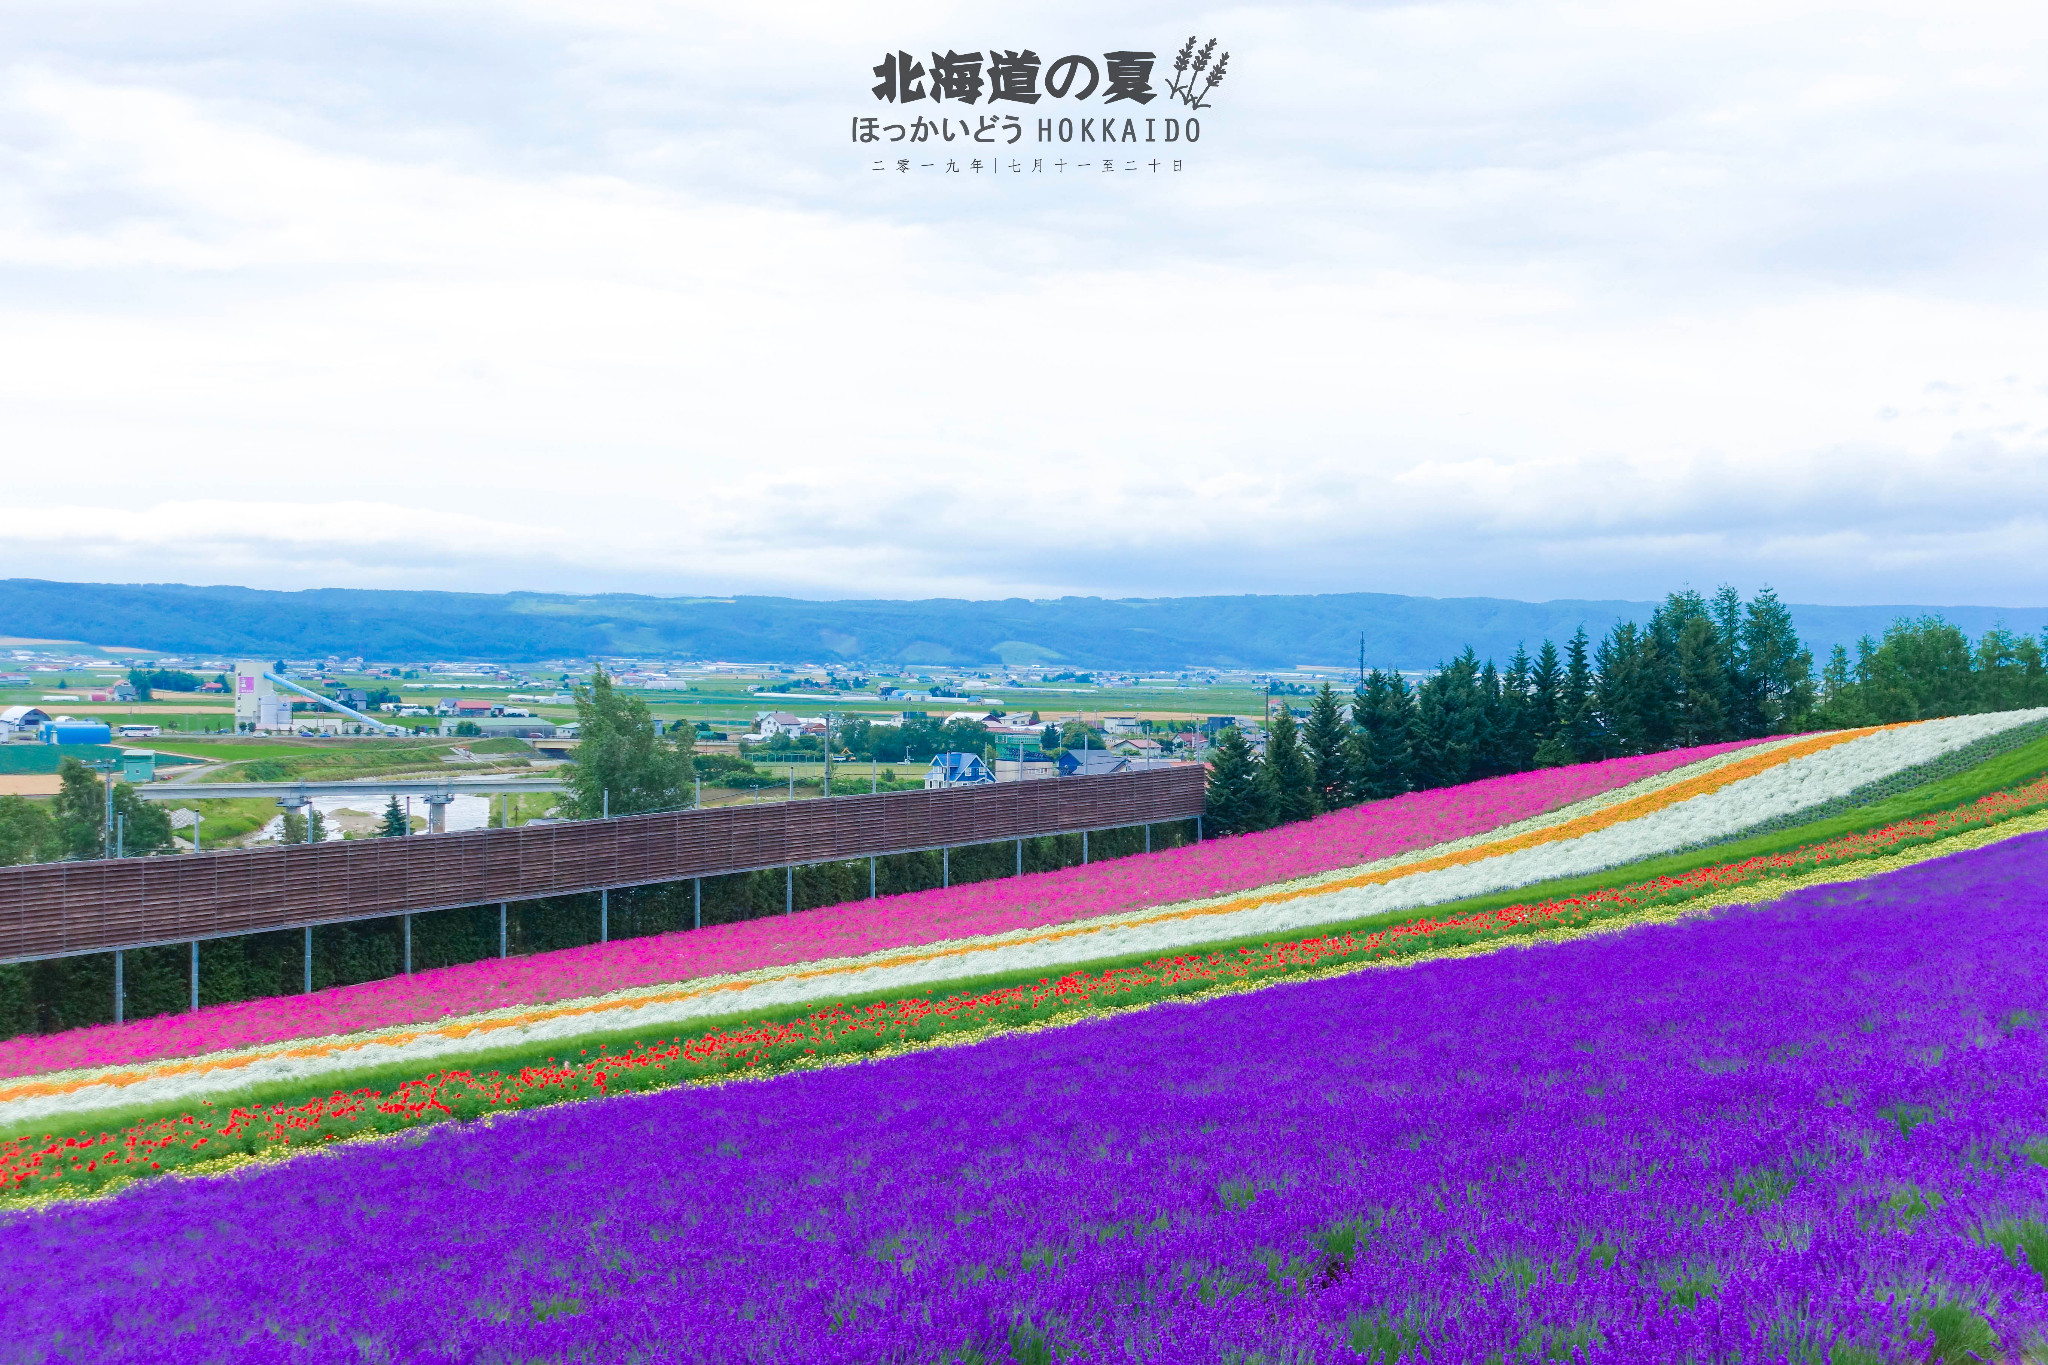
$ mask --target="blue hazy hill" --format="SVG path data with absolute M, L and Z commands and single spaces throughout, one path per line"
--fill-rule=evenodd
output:
M 92 584 L 0 579 L 0 635 L 136 646 L 173 653 L 361 656 L 384 660 L 467 658 L 527 662 L 553 658 L 626 655 L 705 660 L 959 664 L 1055 664 L 1080 668 L 1283 667 L 1356 662 L 1362 632 L 1369 664 L 1412 669 L 1428 667 L 1469 644 L 1482 655 L 1504 660 L 1521 643 L 1533 649 L 1546 637 L 1562 642 L 1582 623 L 1595 638 L 1620 619 L 1647 619 L 1652 602 L 1569 600 L 1534 603 L 1492 598 L 1432 598 L 1370 593 L 1132 599 L 821 601 L 768 597 L 709 598 L 339 589 L 292 591 L 166 584 Z M 1998 623 L 2030 634 L 2048 626 L 2048 608 L 1794 605 L 1798 629 L 1818 656 L 1898 618 L 1936 611 L 1974 635 Z

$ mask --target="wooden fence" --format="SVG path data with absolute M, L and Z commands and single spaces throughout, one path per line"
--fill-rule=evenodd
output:
M 1193 764 L 1123 774 L 718 808 L 419 837 L 362 840 L 191 855 L 0 867 L 0 963 L 67 956 L 807 864 L 1188 819 L 1203 811 L 1205 769 Z

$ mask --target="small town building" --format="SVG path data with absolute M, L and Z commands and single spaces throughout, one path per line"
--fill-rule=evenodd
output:
M 993 766 L 996 782 L 1001 783 L 1055 778 L 1060 776 L 1059 765 L 1050 756 L 1034 750 L 1026 753 L 1020 758 L 997 758 Z
M 1128 771 L 1133 761 L 1129 756 L 1098 750 L 1069 750 L 1059 758 L 1057 765 L 1061 776 L 1098 776 Z
M 445 718 L 437 729 L 442 737 L 454 737 L 459 726 L 470 725 L 480 732 L 480 737 L 499 737 L 508 736 L 526 739 L 554 739 L 558 733 L 558 727 L 545 719 L 530 717 L 481 717 Z
M 925 789 L 932 789 L 995 783 L 996 777 L 979 755 L 960 752 L 939 753 L 932 759 L 924 778 Z
M 40 737 L 44 743 L 64 745 L 89 744 L 105 745 L 112 739 L 111 728 L 106 723 L 78 720 L 67 716 L 44 722 L 40 728 Z
M 0 710 L 0 738 L 8 739 L 21 738 L 25 739 L 34 738 L 41 726 L 49 721 L 49 715 L 38 707 L 26 705 L 13 705 Z

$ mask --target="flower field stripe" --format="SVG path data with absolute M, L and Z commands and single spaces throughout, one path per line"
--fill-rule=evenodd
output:
M 230 1108 L 225 1114 L 188 1113 L 97 1135 L 24 1137 L 0 1145 L 0 1190 L 38 1187 L 107 1169 L 137 1168 L 149 1155 L 178 1164 L 209 1160 L 235 1139 L 248 1151 L 251 1133 L 266 1132 L 256 1151 L 315 1140 L 330 1141 L 397 1126 L 608 1093 L 622 1076 L 638 1076 L 642 1085 L 706 1080 L 768 1066 L 798 1064 L 852 1044 L 857 1058 L 879 1047 L 944 1044 L 1065 1016 L 1153 1002 L 1146 994 L 1164 988 L 1181 1001 L 1293 979 L 1483 953 L 1539 936 L 1554 938 L 1615 931 L 1717 906 L 1766 902 L 1812 886 L 1872 877 L 2048 829 L 2048 777 L 2015 791 L 1994 794 L 1968 807 L 1842 836 L 1810 846 L 1585 895 L 1355 932 L 1171 956 L 1131 967 L 1083 970 L 990 990 L 831 1006 L 791 1020 L 750 1024 L 646 1044 L 573 1063 L 558 1060 L 480 1076 L 455 1068 L 404 1082 L 387 1094 L 361 1088 L 316 1096 L 302 1103 Z
M 23 1081 L 0 1090 L 0 1123 L 41 1122 L 41 1115 L 162 1102 L 177 1094 L 218 1093 L 254 1084 L 454 1056 L 477 1050 L 479 1038 L 495 1035 L 507 1046 L 543 1045 L 610 1027 L 622 1030 L 661 1028 L 713 1015 L 771 1008 L 847 995 L 907 990 L 940 980 L 1065 968 L 1073 963 L 1173 951 L 1212 941 L 1302 932 L 1311 925 L 1359 918 L 1334 897 L 1312 915 L 1294 921 L 1268 919 L 1271 909 L 1467 862 L 1493 844 L 1481 844 L 1440 862 L 1432 857 L 1385 871 L 1147 913 L 789 968 L 535 1009 L 505 1011 L 424 1028 L 308 1043 L 285 1050 L 202 1058 L 147 1067 Z M 1893 727 L 1801 738 L 1714 764 L 1713 769 L 1537 833 L 1612 828 L 1615 808 L 1647 814 Z M 1413 907 L 1375 906 L 1379 913 Z
M 1400 859 L 1400 865 L 1165 909 L 852 958 L 843 958 L 533 1008 L 514 1008 L 437 1024 L 166 1063 L 25 1080 L 0 1091 L 0 1124 L 25 1116 L 166 1102 L 172 1095 L 226 1091 L 262 1084 L 475 1052 L 482 1037 L 519 1047 L 590 1033 L 610 1019 L 620 1029 L 668 1027 L 688 1020 L 854 994 L 895 992 L 942 980 L 1062 968 L 1081 962 L 1173 951 L 1219 940 L 1298 934 L 1315 925 L 1354 920 L 1491 890 L 1417 892 L 1363 907 L 1346 901 L 1361 888 L 1407 885 L 1406 880 L 1549 846 L 1568 846 L 1576 839 L 1638 820 L 1786 769 L 1788 765 L 1891 733 L 1923 734 L 1934 744 L 1969 742 L 1976 729 L 2021 724 L 2030 712 L 1796 738 L 1734 754 L 1723 753 L 1619 801 L 1600 798 L 1597 808 L 1507 839 L 1471 843 L 1457 853 Z M 1495 876 L 1502 887 L 1550 879 L 1546 875 Z
M 615 991 L 537 1008 L 510 1006 L 421 1023 L 419 1027 L 387 1029 L 300 1039 L 286 1045 L 213 1052 L 141 1067 L 105 1066 L 49 1073 L 0 1086 L 0 1104 L 27 1096 L 66 1093 L 94 1084 L 125 1086 L 156 1076 L 186 1076 L 262 1063 L 325 1058 L 355 1046 L 404 1045 L 429 1036 L 461 1038 L 500 1027 L 516 1027 L 601 1010 L 698 998 L 707 991 L 744 990 L 763 981 L 800 980 L 838 972 L 925 962 L 977 947 L 1058 941 L 1071 934 L 1016 929 L 1005 934 L 929 943 L 930 952 L 886 952 L 859 957 L 830 958 L 743 973 L 699 978 L 680 991 L 681 982 Z M 1770 752 L 1805 738 L 1795 737 L 1723 746 L 1720 752 L 1496 830 L 1347 868 L 1273 884 L 1264 894 L 1322 891 L 1361 872 L 1405 867 L 1436 856 L 1476 848 L 1493 839 L 1548 829 L 1716 770 L 1752 754 Z M 1148 924 L 1159 920 L 1158 912 L 1140 910 L 1082 920 L 1073 932 L 1086 933 L 1119 924 Z M 1172 915 L 1210 908 L 1233 910 L 1264 902 L 1233 896 L 1190 901 L 1171 907 Z
M 1201 901 L 1361 866 L 1499 831 L 1621 788 L 1763 744 L 1740 741 L 1519 774 L 1395 797 L 1266 831 L 1060 870 L 826 906 L 789 919 L 776 916 L 507 959 L 492 959 L 288 997 L 275 997 L 108 1025 L 0 1040 L 0 1076 L 31 1076 L 263 1048 L 308 1038 L 332 1038 L 580 1000 L 823 960 L 840 960 Z

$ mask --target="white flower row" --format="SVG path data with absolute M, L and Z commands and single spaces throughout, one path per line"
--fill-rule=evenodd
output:
M 1590 874 L 1730 835 L 1764 821 L 1830 802 L 1872 782 L 1919 765 L 1996 733 L 2047 718 L 2048 708 L 1929 721 L 1883 730 L 1775 766 L 1731 785 L 1587 835 L 1450 868 L 1418 873 L 1383 885 L 1351 888 L 1273 908 L 1285 917 L 1250 932 L 1303 927 L 1485 895 L 1560 878 Z

